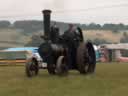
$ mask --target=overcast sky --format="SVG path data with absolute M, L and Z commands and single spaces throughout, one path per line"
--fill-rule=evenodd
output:
M 2 20 L 4 19 L 13 21 L 19 19 L 25 19 L 23 20 L 32 19 L 36 19 L 41 20 L 42 18 L 42 16 L 41 11 L 44 9 L 51 9 L 53 10 L 52 15 L 52 20 L 62 21 L 67 22 L 88 23 L 89 23 L 93 22 L 102 24 L 107 23 L 123 23 L 128 24 L 128 11 L 127 13 L 128 7 L 128 0 L 0 0 L 0 20 Z

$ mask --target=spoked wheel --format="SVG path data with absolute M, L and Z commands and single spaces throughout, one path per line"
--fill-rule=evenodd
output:
M 54 75 L 55 73 L 55 65 L 53 64 L 48 64 L 47 66 L 48 72 L 49 74 Z
M 67 75 L 68 71 L 68 66 L 67 65 L 66 58 L 63 56 L 59 56 L 57 60 L 56 67 L 56 73 L 59 75 Z
M 38 66 L 38 62 L 34 59 L 30 60 L 29 59 L 27 63 L 26 64 L 26 75 L 29 77 L 31 77 L 35 75 L 38 75 L 39 67 Z
M 91 42 L 87 42 L 86 46 L 87 46 L 89 57 L 89 64 L 88 73 L 94 73 L 96 65 L 96 57 L 94 48 Z
M 54 61 L 53 56 L 51 56 L 47 59 L 50 59 L 48 60 L 47 69 L 49 74 L 54 75 L 56 73 L 55 70 L 56 69 L 55 62 L 54 63 L 53 59 Z
M 85 44 L 86 43 L 81 43 L 78 48 L 77 51 L 77 59 L 78 71 L 82 74 L 86 74 L 88 70 L 89 66 L 89 55 L 88 57 L 89 53 L 88 55 L 88 50 Z

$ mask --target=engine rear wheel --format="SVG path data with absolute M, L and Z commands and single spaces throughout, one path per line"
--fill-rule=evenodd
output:
M 86 46 L 87 46 L 89 57 L 89 64 L 88 73 L 94 73 L 94 72 L 96 68 L 95 69 L 96 65 L 96 57 L 94 48 L 92 43 L 91 42 L 87 42 Z
M 80 44 L 77 50 L 77 63 L 78 71 L 82 74 L 86 74 L 88 70 L 89 65 L 89 61 L 88 56 L 89 58 L 88 53 L 88 51 L 86 47 L 86 44 L 84 43 L 80 43 Z

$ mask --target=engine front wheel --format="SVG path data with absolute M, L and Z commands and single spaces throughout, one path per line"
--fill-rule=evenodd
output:
M 55 73 L 55 65 L 53 64 L 48 64 L 47 67 L 48 73 L 52 75 L 56 74 Z
M 66 62 L 66 58 L 63 56 L 59 56 L 57 60 L 56 67 L 56 73 L 59 75 L 67 75 L 68 71 L 68 67 Z
M 48 73 L 51 75 L 54 75 L 56 73 L 55 70 L 56 67 L 55 64 L 54 60 L 53 62 L 54 58 L 53 56 L 49 56 L 48 60 L 46 61 L 48 61 L 47 66 Z

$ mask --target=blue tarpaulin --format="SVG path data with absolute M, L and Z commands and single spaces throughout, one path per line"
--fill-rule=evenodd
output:
M 32 51 L 33 53 L 37 52 L 38 48 L 39 47 L 18 47 L 14 48 L 8 48 L 3 51 Z

